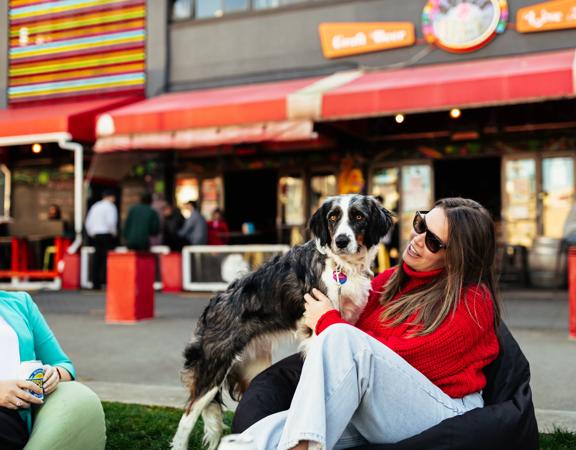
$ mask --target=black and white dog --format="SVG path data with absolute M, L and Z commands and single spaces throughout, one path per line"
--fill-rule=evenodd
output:
M 238 398 L 247 384 L 249 365 L 263 348 L 269 351 L 272 340 L 282 333 L 298 331 L 301 338 L 309 338 L 313 333 L 303 325 L 304 295 L 316 287 L 325 293 L 347 321 L 355 323 L 368 298 L 372 275 L 370 268 L 380 242 L 391 226 L 391 215 L 374 198 L 360 195 L 346 195 L 328 198 L 312 217 L 309 224 L 313 239 L 281 256 L 270 259 L 257 270 L 235 281 L 223 292 L 213 297 L 198 321 L 192 342 L 186 347 L 183 380 L 190 393 L 186 408 L 172 442 L 172 449 L 183 450 L 188 448 L 189 435 L 201 413 L 204 420 L 204 439 L 210 450 L 217 448 L 223 428 L 221 393 L 226 384 L 232 396 Z

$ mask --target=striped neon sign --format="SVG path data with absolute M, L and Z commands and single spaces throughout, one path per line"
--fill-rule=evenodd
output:
M 143 93 L 145 84 L 145 46 L 146 0 L 10 0 L 10 62 L 8 95 L 10 103 L 34 102 L 79 96 L 84 97 L 104 93 Z

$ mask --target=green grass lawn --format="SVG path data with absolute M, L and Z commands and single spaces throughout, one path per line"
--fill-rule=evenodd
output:
M 108 438 L 106 449 L 111 450 L 164 450 L 168 449 L 170 440 L 177 427 L 182 411 L 175 408 L 153 407 L 104 402 Z M 541 434 L 541 450 L 576 450 L 576 434 L 558 430 L 552 434 Z M 204 449 L 201 444 L 202 434 L 202 427 L 200 422 L 195 428 L 191 437 L 190 449 L 197 450 Z M 232 414 L 226 414 L 226 423 L 230 425 Z

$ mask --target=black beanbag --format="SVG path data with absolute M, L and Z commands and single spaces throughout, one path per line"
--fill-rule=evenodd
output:
M 539 439 L 530 386 L 530 373 L 529 364 L 518 345 L 503 322 L 498 330 L 501 349 L 498 358 L 485 369 L 487 384 L 483 392 L 485 407 L 472 410 L 465 414 L 448 419 L 433 427 L 417 435 L 394 444 L 375 444 L 359 447 L 355 450 L 498 450 L 537 450 L 539 446 Z M 232 427 L 232 432 L 240 433 L 259 420 L 273 413 L 289 409 L 291 401 L 299 379 L 303 362 L 300 355 L 293 355 L 278 362 L 257 376 L 252 382 L 237 408 Z

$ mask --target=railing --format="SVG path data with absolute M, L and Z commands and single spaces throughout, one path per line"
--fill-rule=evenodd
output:
M 81 257 L 80 268 L 80 287 L 84 289 L 92 289 L 93 285 L 92 276 L 92 271 L 93 257 L 95 250 L 93 246 L 83 246 L 80 250 Z M 160 265 L 159 257 L 163 254 L 168 254 L 170 251 L 169 247 L 160 245 L 158 246 L 152 246 L 150 250 L 151 253 L 155 254 L 157 262 L 156 265 L 156 279 L 154 283 L 154 290 L 162 290 L 162 283 L 160 279 L 160 273 L 159 269 Z M 129 251 L 126 247 L 120 246 L 122 247 L 117 247 L 112 251 L 122 253 Z
M 255 269 L 272 256 L 284 254 L 290 250 L 289 245 L 275 244 L 255 244 L 251 245 L 231 245 L 215 246 L 203 245 L 187 246 L 182 249 L 183 290 L 188 291 L 212 292 L 225 290 L 229 284 L 237 278 Z
M 61 285 L 61 264 L 65 252 L 71 240 L 58 236 L 54 237 L 50 236 L 45 237 L 46 240 L 54 239 L 54 244 L 46 247 L 44 254 L 40 256 L 44 262 L 43 269 L 32 269 L 30 266 L 30 251 L 28 238 L 16 237 L 12 236 L 3 241 L 4 244 L 10 243 L 10 269 L 0 269 L 0 279 L 4 280 L 9 279 L 9 281 L 4 281 L 0 282 L 0 288 L 5 289 L 21 289 L 26 290 L 31 289 L 42 288 L 56 290 L 60 289 Z M 49 264 L 52 256 L 53 263 Z M 36 236 L 37 243 L 39 238 Z

